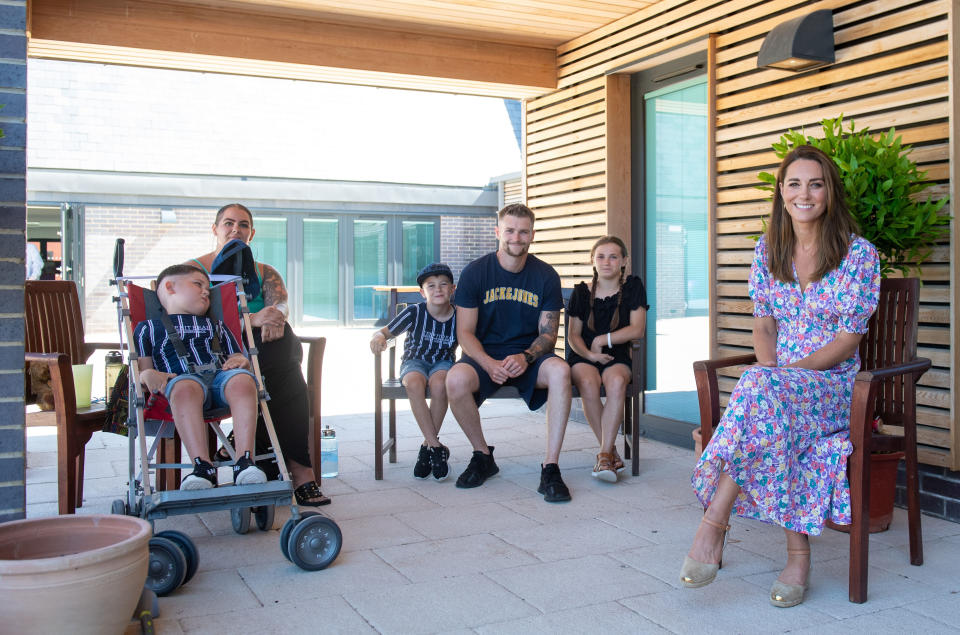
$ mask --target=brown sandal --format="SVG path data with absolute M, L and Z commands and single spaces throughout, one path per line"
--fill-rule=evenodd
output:
M 326 505 L 332 502 L 330 498 L 323 495 L 316 481 L 311 480 L 298 487 L 294 490 L 295 497 L 298 505 L 305 506 L 317 507 Z
M 625 470 L 625 465 L 618 452 L 615 446 L 612 452 L 612 459 L 613 469 L 619 474 Z
M 592 476 L 600 480 L 613 483 L 617 481 L 617 474 L 614 468 L 613 460 L 613 455 L 609 453 L 599 453 L 597 456 L 597 462 L 592 472 Z

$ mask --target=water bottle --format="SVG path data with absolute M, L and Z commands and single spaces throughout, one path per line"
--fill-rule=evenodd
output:
M 110 351 L 105 357 L 105 389 L 106 401 L 109 403 L 118 376 L 123 366 L 123 359 L 122 354 L 118 351 Z
M 327 425 L 321 432 L 321 478 L 334 478 L 338 476 L 338 448 L 336 435 L 334 430 Z

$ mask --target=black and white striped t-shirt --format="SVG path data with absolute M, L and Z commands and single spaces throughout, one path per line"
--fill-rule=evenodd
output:
M 455 315 L 443 322 L 436 320 L 428 311 L 425 302 L 409 305 L 386 326 L 392 337 L 409 331 L 405 341 L 402 360 L 417 359 L 433 364 L 439 361 L 455 361 L 455 352 L 457 345 Z
M 220 321 L 215 322 L 208 317 L 185 314 L 169 315 L 175 330 L 183 341 L 193 363 L 197 365 L 208 364 L 217 359 L 211 344 L 213 337 L 218 337 L 220 341 L 221 353 L 224 358 L 242 350 L 233 335 Z M 134 330 L 134 345 L 139 356 L 150 356 L 153 360 L 155 369 L 164 372 L 178 374 L 185 374 L 189 372 L 178 356 L 175 348 L 160 319 L 154 319 L 140 322 Z

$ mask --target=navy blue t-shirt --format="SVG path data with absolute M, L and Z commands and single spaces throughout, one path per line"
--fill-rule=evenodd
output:
M 509 272 L 500 265 L 495 252 L 476 259 L 463 269 L 456 289 L 455 304 L 459 307 L 479 309 L 475 334 L 489 356 L 499 357 L 522 352 L 539 336 L 539 319 L 542 311 L 561 311 L 563 307 L 560 277 L 550 265 L 532 255 L 528 255 L 523 269 L 518 273 Z

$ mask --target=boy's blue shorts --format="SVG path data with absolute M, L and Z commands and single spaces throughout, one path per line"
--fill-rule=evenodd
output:
M 431 377 L 436 372 L 449 370 L 452 366 L 454 362 L 447 360 L 441 360 L 432 364 L 424 360 L 416 359 L 403 360 L 400 367 L 399 375 L 401 382 L 405 375 L 411 372 L 418 372 L 427 378 Z
M 179 375 L 168 380 L 165 391 L 165 396 L 169 402 L 173 386 L 181 380 L 187 379 L 197 382 L 202 386 L 204 393 L 204 401 L 203 410 L 210 410 L 228 407 L 223 393 L 227 382 L 236 375 L 245 374 L 253 378 L 256 384 L 255 374 L 245 369 L 231 369 L 229 370 L 220 370 L 215 373 L 209 387 L 201 375 L 188 373 Z

